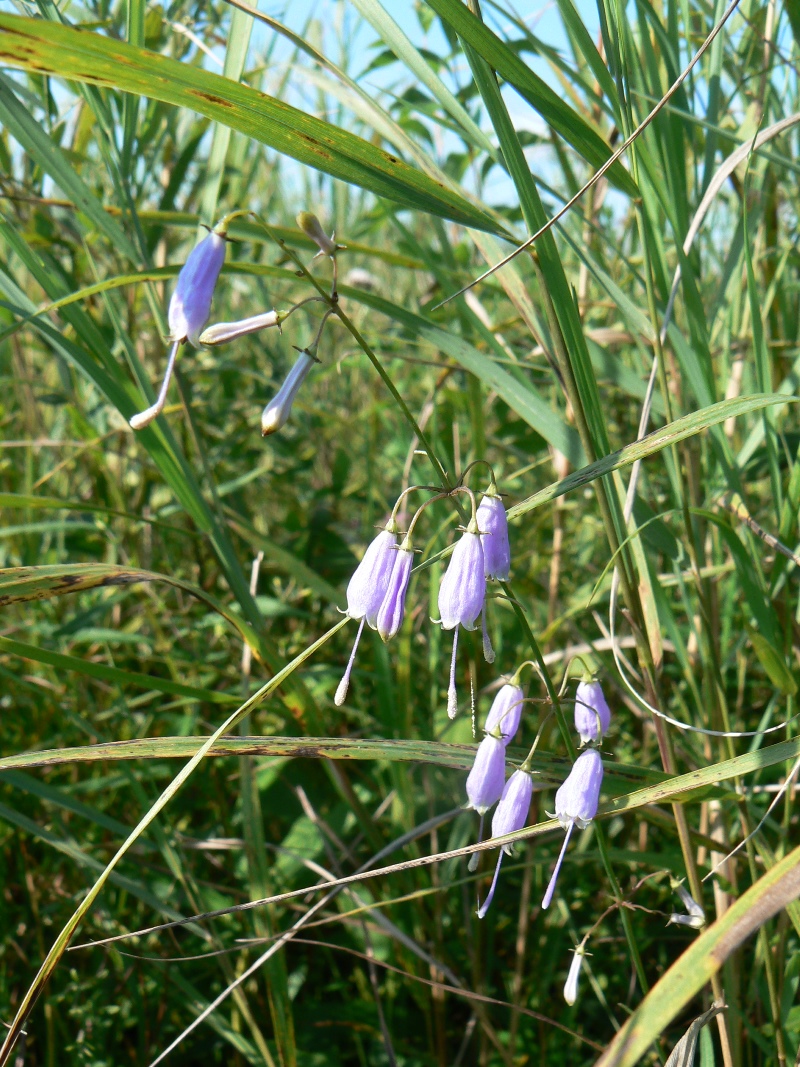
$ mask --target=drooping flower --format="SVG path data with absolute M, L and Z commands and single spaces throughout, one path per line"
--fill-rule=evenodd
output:
M 168 319 L 170 330 L 170 340 L 182 342 L 187 340 L 196 348 L 199 344 L 199 335 L 209 318 L 214 291 L 225 257 L 225 231 L 218 228 L 210 233 L 193 249 L 178 276 L 176 287 L 169 304 Z
M 576 824 L 579 829 L 585 829 L 593 819 L 597 813 L 603 776 L 603 769 L 601 757 L 596 749 L 588 748 L 578 756 L 567 778 L 557 792 L 555 800 L 556 816 L 566 831 L 564 842 L 542 903 L 542 908 L 547 909 L 553 897 L 559 872 L 573 828 Z
M 297 214 L 297 222 L 299 227 L 309 238 L 315 242 L 320 250 L 316 255 L 334 256 L 337 250 L 345 249 L 345 246 L 336 243 L 334 234 L 328 237 L 316 215 L 311 212 L 305 211 Z
M 533 789 L 533 777 L 524 767 L 514 772 L 506 784 L 492 820 L 492 837 L 499 837 L 522 829 L 526 825 Z M 511 845 L 505 845 L 501 847 L 490 889 L 484 902 L 478 910 L 478 917 L 483 918 L 488 911 L 494 895 L 504 854 L 512 854 Z
M 487 579 L 507 580 L 510 572 L 510 551 L 507 516 L 501 497 L 497 493 L 496 486 L 493 479 L 477 510 L 477 518 L 484 554 L 484 569 Z
M 473 629 L 484 605 L 486 582 L 484 571 L 483 551 L 477 520 L 474 516 L 454 548 L 447 569 L 439 586 L 438 605 L 442 627 L 447 630 L 455 629 L 448 694 L 448 717 L 454 718 L 457 711 L 457 700 L 455 677 L 459 624 L 466 629 Z
M 394 553 L 394 564 L 383 600 L 377 614 L 375 626 L 382 640 L 386 642 L 396 635 L 400 628 L 404 618 L 405 602 L 413 561 L 414 552 L 408 535 Z
M 563 992 L 566 1003 L 570 1006 L 574 1005 L 577 998 L 578 981 L 584 958 L 586 954 L 583 941 L 573 951 L 573 956 L 568 973 Z
M 315 356 L 307 349 L 299 352 L 298 358 L 275 397 L 265 407 L 261 417 L 261 428 L 262 436 L 266 436 L 276 432 L 284 426 L 290 415 L 293 403 L 300 388 L 313 365 L 318 361 Z
M 477 749 L 474 762 L 466 783 L 466 790 L 469 802 L 467 807 L 476 811 L 481 816 L 501 798 L 505 784 L 505 747 L 501 740 L 488 733 L 483 739 Z
M 574 712 L 574 723 L 581 740 L 581 744 L 585 745 L 591 742 L 600 743 L 610 724 L 610 711 L 599 682 L 592 680 L 586 680 L 579 683 L 576 693 Z
M 702 928 L 707 922 L 703 907 L 691 895 L 680 880 L 670 877 L 670 886 L 677 893 L 688 914 L 673 913 L 669 916 L 668 925 L 673 924 L 686 925 L 696 929 Z
M 337 689 L 334 701 L 338 707 L 343 704 L 347 694 L 350 676 L 365 621 L 374 629 L 376 625 L 378 612 L 388 588 L 396 557 L 398 529 L 393 517 L 387 526 L 373 539 L 352 576 L 347 588 L 347 614 L 360 623 L 346 671 Z
M 226 217 L 194 247 L 178 275 L 176 287 L 171 298 L 168 310 L 168 320 L 171 346 L 164 378 L 156 402 L 144 411 L 133 416 L 130 420 L 131 427 L 136 431 L 149 425 L 163 410 L 179 347 L 188 340 L 196 348 L 199 344 L 199 335 L 209 318 L 213 294 L 225 257 L 225 238 L 230 220 L 240 211 Z
M 282 317 L 280 312 L 273 310 L 232 322 L 222 322 L 211 325 L 200 334 L 199 343 L 205 346 L 214 346 L 227 343 L 240 337 L 254 333 L 275 326 L 280 326 Z
M 485 724 L 485 731 L 490 734 L 499 734 L 506 747 L 516 733 L 519 726 L 524 698 L 522 688 L 512 680 L 501 687 L 497 693 L 487 716 Z

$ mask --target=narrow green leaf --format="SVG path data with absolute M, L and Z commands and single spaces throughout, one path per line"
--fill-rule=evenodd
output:
M 100 86 L 112 87 L 190 109 L 237 130 L 309 166 L 393 200 L 402 206 L 429 212 L 465 225 L 500 232 L 494 220 L 459 194 L 365 140 L 243 84 L 147 50 L 134 47 L 96 33 L 54 23 L 0 13 L 0 60 L 10 66 Z

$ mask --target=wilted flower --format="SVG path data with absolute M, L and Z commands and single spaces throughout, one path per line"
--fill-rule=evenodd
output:
M 280 389 L 273 399 L 264 409 L 261 419 L 261 428 L 262 436 L 267 436 L 281 429 L 288 419 L 298 391 L 314 363 L 319 362 L 307 348 L 299 352 L 298 357 Z
M 600 743 L 610 724 L 610 711 L 606 700 L 599 682 L 591 680 L 579 682 L 576 693 L 574 712 L 574 724 L 583 745 L 594 742 Z
M 505 747 L 501 740 L 488 733 L 483 739 L 477 749 L 474 762 L 466 783 L 466 790 L 469 801 L 468 808 L 476 810 L 481 816 L 501 798 L 505 784 Z
M 703 908 L 690 894 L 681 881 L 671 877 L 670 882 L 671 887 L 680 898 L 688 914 L 672 913 L 668 920 L 668 924 L 677 924 L 686 925 L 696 929 L 699 929 L 706 925 L 706 916 Z
M 510 572 L 510 551 L 507 516 L 501 497 L 497 493 L 496 486 L 493 479 L 477 510 L 477 520 L 483 548 L 485 576 L 490 579 L 507 580 Z
M 187 340 L 197 348 L 199 341 L 199 335 L 209 318 L 213 294 L 225 257 L 225 240 L 228 224 L 234 215 L 228 215 L 194 247 L 178 275 L 177 282 L 168 309 L 171 348 L 163 382 L 156 402 L 147 409 L 131 418 L 130 425 L 135 431 L 144 428 L 158 416 L 163 409 L 179 346 Z
M 483 559 L 483 549 L 475 515 L 455 546 L 439 588 L 438 603 L 441 625 L 446 630 L 455 629 L 448 694 L 448 717 L 454 718 L 457 711 L 457 697 L 455 683 L 455 674 L 459 624 L 467 629 L 473 629 L 484 604 L 486 582 Z
M 501 687 L 497 693 L 487 716 L 484 729 L 489 734 L 499 734 L 506 747 L 515 734 L 519 726 L 524 698 L 522 688 L 512 680 Z
M 492 820 L 492 837 L 499 837 L 522 829 L 526 825 L 533 788 L 532 775 L 523 767 L 514 772 L 506 784 Z M 511 845 L 507 845 L 501 847 L 489 893 L 477 913 L 479 918 L 483 918 L 490 907 L 496 887 L 504 853 L 511 855 Z
M 557 792 L 555 800 L 556 816 L 566 831 L 564 842 L 542 903 L 542 909 L 548 908 L 554 893 L 558 876 L 573 827 L 577 825 L 580 829 L 586 828 L 596 815 L 603 776 L 603 768 L 601 758 L 596 749 L 590 747 L 578 756 L 567 778 Z
M 337 250 L 344 249 L 345 246 L 337 244 L 333 234 L 328 238 L 318 218 L 311 212 L 304 211 L 297 215 L 297 223 L 301 230 L 312 240 L 316 243 L 320 250 L 317 255 L 334 256 Z
M 280 326 L 282 318 L 287 314 L 272 310 L 257 315 L 251 316 L 235 322 L 222 322 L 211 325 L 200 334 L 199 343 L 206 346 L 213 346 L 227 343 L 242 336 L 248 335 L 273 326 Z
M 379 533 L 370 544 L 349 582 L 346 593 L 347 599 L 347 614 L 360 623 L 346 671 L 337 689 L 334 701 L 337 706 L 343 704 L 346 697 L 355 656 L 365 621 L 375 629 L 378 612 L 388 588 L 396 557 L 397 537 L 397 527 L 393 517 L 386 528 Z
M 573 951 L 573 956 L 568 973 L 564 988 L 564 999 L 569 1006 L 573 1006 L 577 998 L 577 993 L 578 981 L 583 961 L 586 954 L 584 944 L 580 943 Z

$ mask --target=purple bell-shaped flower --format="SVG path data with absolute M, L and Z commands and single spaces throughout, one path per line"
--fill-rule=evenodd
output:
M 377 614 L 375 626 L 382 640 L 386 642 L 396 635 L 400 628 L 404 619 L 405 603 L 412 566 L 414 553 L 410 540 L 407 536 L 394 553 L 394 563 L 385 594 Z
M 519 768 L 510 778 L 506 784 L 492 820 L 492 837 L 498 837 L 520 830 L 526 825 L 533 789 L 532 775 L 525 769 Z M 478 917 L 483 918 L 491 905 L 498 879 L 504 853 L 511 855 L 511 845 L 505 845 L 501 847 L 490 889 L 484 902 L 478 910 Z
M 542 908 L 547 909 L 553 897 L 560 869 L 574 825 L 581 829 L 585 829 L 597 814 L 600 793 L 603 777 L 603 767 L 601 757 L 596 749 L 588 748 L 578 756 L 566 780 L 557 791 L 555 801 L 555 815 L 566 830 L 564 842 L 542 903 Z
M 346 671 L 337 689 L 333 702 L 340 707 L 346 698 L 353 665 L 365 620 L 371 628 L 376 628 L 378 612 L 388 589 L 397 554 L 397 526 L 393 518 L 389 524 L 373 539 L 351 578 L 347 588 L 347 614 L 360 623 Z
M 457 711 L 457 700 L 455 677 L 459 624 L 466 629 L 474 629 L 484 603 L 486 584 L 484 569 L 483 550 L 477 521 L 474 516 L 459 541 L 455 544 L 448 567 L 441 581 L 438 596 L 438 605 L 442 627 L 447 630 L 455 629 L 448 694 L 448 717 L 454 718 Z
M 130 425 L 136 431 L 149 425 L 163 410 L 179 347 L 188 340 L 196 348 L 199 344 L 199 336 L 210 316 L 212 297 L 225 257 L 225 239 L 228 225 L 233 215 L 228 215 L 194 247 L 178 275 L 177 283 L 168 308 L 169 339 L 171 346 L 164 378 L 158 397 L 153 405 L 130 419 Z
M 477 749 L 474 762 L 466 783 L 466 790 L 469 802 L 467 807 L 476 811 L 482 816 L 501 798 L 505 784 L 505 746 L 501 740 L 488 733 L 483 739 Z
M 574 724 L 583 745 L 591 743 L 600 743 L 610 724 L 610 711 L 601 687 L 597 681 L 589 680 L 580 682 L 576 692 L 574 712 Z
M 524 698 L 522 688 L 512 681 L 501 687 L 497 693 L 487 716 L 484 728 L 487 734 L 499 735 L 506 747 L 516 733 L 519 726 Z
M 492 481 L 477 510 L 477 518 L 484 554 L 484 571 L 487 579 L 507 580 L 510 572 L 510 551 L 507 516 L 501 497 L 497 493 L 494 481 Z
M 168 317 L 171 341 L 188 341 L 197 348 L 199 342 L 199 336 L 209 318 L 214 291 L 225 257 L 224 231 L 213 230 L 194 247 L 178 276 L 176 287 L 169 304 Z

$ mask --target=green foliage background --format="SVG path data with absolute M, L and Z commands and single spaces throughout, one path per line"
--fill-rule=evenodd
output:
M 70 915 L 96 886 L 72 946 L 322 883 L 361 869 L 454 851 L 475 842 L 477 819 L 459 809 L 474 748 L 470 690 L 481 724 L 500 674 L 541 653 L 557 688 L 569 653 L 588 645 L 614 711 L 601 818 L 572 843 L 553 908 L 538 909 L 562 836 L 548 818 L 553 792 L 536 793 L 525 843 L 507 863 L 488 919 L 475 919 L 494 853 L 472 875 L 462 854 L 346 886 L 169 1055 L 178 1064 L 583 1064 L 663 1062 L 689 1023 L 722 994 L 729 1010 L 698 1037 L 701 1066 L 795 1063 L 800 1035 L 794 788 L 763 818 L 779 784 L 797 768 L 799 439 L 793 402 L 800 370 L 797 235 L 798 17 L 792 4 L 598 0 L 597 14 L 558 0 L 559 49 L 503 5 L 441 0 L 415 5 L 420 50 L 378 0 L 331 3 L 299 26 L 291 5 L 278 19 L 224 4 L 39 4 L 0 12 L 0 508 L 0 707 L 0 1020 L 26 1029 L 3 1063 L 149 1065 L 264 949 L 309 910 L 319 893 L 99 947 L 66 952 Z M 401 490 L 411 483 L 453 485 L 474 459 L 490 461 L 512 513 L 513 580 L 488 605 L 495 665 L 484 663 L 479 633 L 461 636 L 458 720 L 445 716 L 450 639 L 429 621 L 459 515 L 450 501 L 428 510 L 404 628 L 389 646 L 366 634 L 345 708 L 331 702 L 356 627 L 342 625 L 307 659 L 304 651 L 337 624 L 349 575 Z M 214 322 L 294 304 L 330 284 L 330 265 L 293 223 L 297 210 L 312 209 L 348 248 L 338 256 L 341 314 L 328 320 L 315 366 L 283 431 L 262 441 L 258 415 L 319 323 L 320 304 L 306 305 L 283 327 L 213 350 L 183 350 L 165 417 L 137 436 L 127 426 L 163 370 L 166 301 L 201 225 L 241 208 L 214 301 Z M 440 305 L 546 222 L 638 127 L 725 16 L 721 32 L 630 148 L 533 247 L 467 294 Z M 208 736 L 253 693 L 237 723 L 112 867 L 113 854 Z M 563 780 L 573 752 L 561 710 L 545 727 L 535 766 L 548 790 Z M 622 568 L 617 633 L 632 689 L 674 719 L 717 733 L 688 732 L 657 719 L 624 683 L 610 651 L 609 606 L 615 564 Z M 664 923 L 679 906 L 665 872 L 684 879 L 714 925 L 703 933 Z M 552 695 L 534 674 L 513 761 L 523 759 Z M 573 946 L 607 913 L 593 933 L 576 1006 L 561 996 Z M 654 357 L 657 381 L 648 429 L 674 425 L 633 449 Z M 704 889 L 697 880 L 758 825 L 758 832 Z M 632 461 L 644 456 L 631 519 L 623 512 Z M 273 693 L 260 687 L 299 656 Z M 370 63 L 353 45 L 370 28 Z M 33 981 L 49 951 L 52 977 Z

